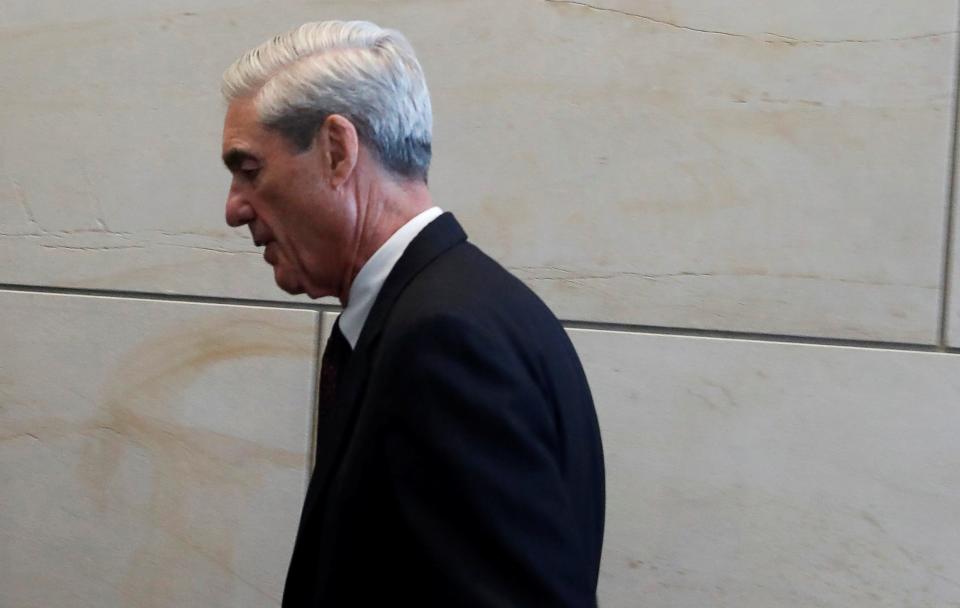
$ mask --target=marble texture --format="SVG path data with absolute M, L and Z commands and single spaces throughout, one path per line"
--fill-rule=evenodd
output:
M 835 3 L 739 2 L 739 8 L 707 2 L 636 2 L 594 3 L 618 10 L 597 10 L 573 3 L 551 2 L 541 10 L 491 13 L 477 33 L 456 48 L 473 66 L 434 86 L 441 125 L 459 121 L 473 128 L 448 139 L 440 131 L 435 189 L 443 200 L 456 200 L 477 240 L 526 280 L 565 318 L 860 339 L 933 342 L 936 333 L 943 208 L 946 196 L 954 46 L 955 2 L 849 3 L 840 11 Z
M 7 607 L 43 607 L 278 606 L 306 484 L 315 389 L 317 314 L 310 311 L 2 292 L 3 321 L 0 325 L 0 562 L 0 605 Z
M 367 18 L 406 31 L 421 55 L 433 93 L 436 118 L 433 188 L 438 204 L 457 213 L 475 240 L 537 290 L 564 319 L 930 343 L 936 338 L 957 10 L 955 0 L 889 0 L 840 3 L 742 0 L 721 6 L 702 0 L 599 0 L 589 3 L 555 0 L 413 0 L 401 2 L 289 2 L 282 11 L 252 0 L 165 1 L 148 6 L 105 0 L 75 6 L 62 0 L 14 1 L 0 7 L 0 53 L 18 59 L 0 64 L 0 259 L 0 282 L 286 299 L 243 232 L 225 228 L 221 218 L 227 178 L 217 159 L 222 111 L 217 91 L 219 73 L 237 53 L 305 19 Z
M 960 359 L 957 355 L 580 330 L 569 331 L 583 361 L 598 407 L 607 465 L 607 522 L 599 595 L 603 607 L 647 606 L 739 608 L 881 608 L 941 608 L 960 607 L 960 451 L 956 448 L 960 427 Z

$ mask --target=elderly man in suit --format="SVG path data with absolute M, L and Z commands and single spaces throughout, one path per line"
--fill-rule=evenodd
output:
M 580 361 L 559 322 L 531 291 L 473 245 L 452 215 L 433 205 L 426 183 L 431 153 L 431 105 L 422 69 L 403 35 L 367 22 L 306 23 L 247 52 L 225 72 L 222 87 L 228 106 L 223 133 L 223 159 L 232 175 L 225 213 L 230 226 L 247 225 L 282 290 L 315 298 L 334 295 L 345 306 L 323 355 L 315 461 L 284 590 L 283 606 L 595 606 L 604 517 L 604 468 L 596 414 Z

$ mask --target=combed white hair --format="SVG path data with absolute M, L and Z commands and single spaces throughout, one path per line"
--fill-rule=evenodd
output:
M 221 89 L 227 101 L 253 95 L 255 107 L 263 124 L 280 132 L 301 149 L 309 148 L 317 131 L 330 114 L 339 114 L 350 120 L 357 130 L 360 140 L 376 153 L 384 167 L 401 176 L 426 182 L 431 157 L 432 123 L 431 103 L 423 72 L 411 45 L 401 33 L 363 21 L 308 22 L 273 38 L 242 55 L 223 74 Z

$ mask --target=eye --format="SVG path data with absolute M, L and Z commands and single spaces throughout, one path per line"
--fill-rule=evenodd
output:
M 246 160 L 239 167 L 238 171 L 243 177 L 249 181 L 253 181 L 258 176 L 260 169 L 259 165 L 254 161 Z

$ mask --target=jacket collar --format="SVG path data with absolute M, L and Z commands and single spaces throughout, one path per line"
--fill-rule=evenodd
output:
M 412 279 L 433 260 L 446 251 L 467 239 L 466 234 L 451 212 L 445 212 L 425 227 L 410 243 L 388 276 L 371 310 L 357 343 L 354 353 L 363 353 L 380 333 L 394 303 Z

